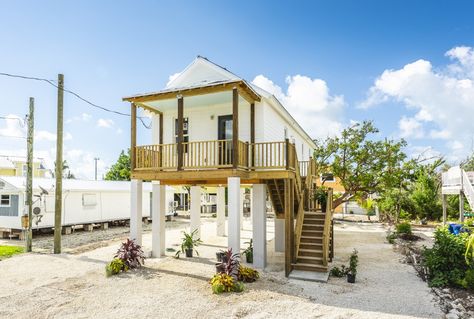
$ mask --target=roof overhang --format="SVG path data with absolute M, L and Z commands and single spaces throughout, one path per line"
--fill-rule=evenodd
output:
M 232 81 L 213 83 L 190 87 L 168 89 L 156 92 L 125 97 L 121 100 L 137 104 L 138 105 L 145 102 L 165 100 L 175 98 L 178 96 L 187 97 L 229 91 L 235 88 L 237 88 L 241 96 L 250 103 L 258 102 L 261 101 L 261 96 L 249 85 L 243 80 L 239 80 L 237 81 Z

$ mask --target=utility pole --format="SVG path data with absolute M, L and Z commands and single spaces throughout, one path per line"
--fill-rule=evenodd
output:
M 26 185 L 27 195 L 26 202 L 28 209 L 28 224 L 26 238 L 26 251 L 31 253 L 32 249 L 32 215 L 33 191 L 32 187 L 33 177 L 33 150 L 34 128 L 34 98 L 30 96 L 29 103 L 28 128 L 27 135 L 27 181 Z
M 64 74 L 58 74 L 58 83 L 57 106 L 57 135 L 56 156 L 55 179 L 56 177 L 55 192 L 55 208 L 54 231 L 54 253 L 57 254 L 61 253 L 61 242 L 62 220 L 62 189 L 63 167 L 63 109 L 64 87 Z
M 96 157 L 94 158 L 95 164 L 95 179 L 97 182 L 97 175 L 98 177 L 97 170 L 97 164 L 99 159 L 100 161 L 100 158 Z

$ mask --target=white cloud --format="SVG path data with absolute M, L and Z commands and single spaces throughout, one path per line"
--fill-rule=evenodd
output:
M 35 141 L 48 141 L 52 142 L 56 141 L 57 134 L 44 130 L 37 130 L 39 131 L 35 131 Z M 68 132 L 65 132 L 63 135 L 63 141 L 71 140 L 72 139 L 72 135 Z
M 73 117 L 66 120 L 65 123 L 68 124 L 73 122 L 78 121 L 88 122 L 92 117 L 90 114 L 86 113 L 82 113 L 82 114 Z
M 110 119 L 103 119 L 101 118 L 97 120 L 97 127 L 106 128 L 112 128 L 114 124 L 114 121 Z
M 399 121 L 400 137 L 405 138 L 421 138 L 424 136 L 424 132 L 422 126 L 422 125 L 417 119 L 413 118 L 401 117 L 403 118 Z
M 344 97 L 340 95 L 331 95 L 329 88 L 324 80 L 318 79 L 312 79 L 306 76 L 299 75 L 289 76 L 285 79 L 288 86 L 286 93 L 281 88 L 263 75 L 259 75 L 251 82 L 274 95 L 294 117 L 299 124 L 314 138 L 323 138 L 332 135 L 338 134 L 342 129 L 342 115 L 345 104 Z
M 385 70 L 376 80 L 368 92 L 367 99 L 358 106 L 364 108 L 369 108 L 390 100 L 401 102 L 410 110 L 416 113 L 413 119 L 400 119 L 405 126 L 400 125 L 401 135 L 408 133 L 412 130 L 412 137 L 420 136 L 427 126 L 431 128 L 429 137 L 437 139 L 455 139 L 460 143 L 466 145 L 466 141 L 474 135 L 474 127 L 471 122 L 474 117 L 474 49 L 470 47 L 455 47 L 446 53 L 452 62 L 443 68 L 434 68 L 430 62 L 422 59 L 406 65 L 402 68 L 397 70 Z M 451 146 L 456 146 L 459 151 L 459 144 L 451 141 Z M 465 154 L 469 151 L 464 149 Z
M 80 149 L 69 149 L 64 152 L 64 159 L 67 161 L 71 171 L 75 176 L 76 178 L 93 180 L 95 176 L 95 163 L 94 159 L 98 155 L 91 152 Z M 97 162 L 98 172 L 98 178 L 100 179 L 106 170 L 107 164 L 104 160 L 100 160 Z
M 9 136 L 22 137 L 26 137 L 26 128 L 24 124 L 22 119 L 18 116 L 14 114 L 9 114 L 6 116 L 5 123 L 5 127 L 1 128 L 0 129 L 0 135 Z

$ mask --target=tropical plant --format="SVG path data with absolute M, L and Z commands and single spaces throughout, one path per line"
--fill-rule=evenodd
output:
M 474 260 L 474 234 L 471 234 L 467 240 L 466 246 L 465 257 L 466 262 L 469 266 Z
M 119 272 L 124 271 L 124 272 L 129 270 L 128 266 L 120 259 L 118 258 L 114 258 L 111 262 L 107 264 L 105 268 L 106 272 L 106 276 L 109 277 L 113 275 L 117 275 Z
M 217 264 L 217 268 L 221 269 L 223 273 L 225 273 L 230 276 L 231 276 L 236 280 L 238 280 L 239 272 L 240 261 L 239 260 L 239 254 L 235 253 L 235 255 L 232 251 L 232 248 L 230 248 L 225 252 L 225 256 L 221 264 Z
M 430 286 L 436 287 L 451 286 L 460 286 L 468 268 L 465 257 L 466 251 L 466 246 L 468 235 L 464 233 L 457 235 L 451 234 L 446 227 L 441 227 L 436 230 L 434 234 L 435 241 L 432 248 L 425 249 L 423 253 L 424 260 L 423 262 L 428 271 L 428 279 Z
M 123 262 L 128 268 L 133 269 L 141 267 L 145 262 L 146 257 L 140 245 L 139 245 L 132 240 L 128 238 L 121 246 L 114 257 L 119 259 L 123 261 Z
M 112 166 L 108 172 L 106 173 L 105 180 L 130 180 L 131 161 L 130 156 L 130 149 L 126 152 L 122 150 L 116 163 L 112 165 Z
M 246 262 L 249 263 L 253 263 L 253 241 L 251 238 L 249 242 L 246 242 L 247 245 L 248 243 L 248 247 L 244 250 L 243 254 L 245 254 L 246 258 Z
M 234 278 L 224 273 L 219 273 L 214 275 L 210 282 L 213 293 L 218 294 L 224 292 L 229 292 L 233 291 L 234 287 Z
M 314 199 L 320 204 L 322 211 L 326 211 L 328 192 L 328 191 L 327 187 L 323 186 L 319 186 L 321 187 L 316 187 L 314 191 Z
M 175 255 L 176 258 L 180 258 L 179 257 L 181 253 L 185 253 L 186 250 L 194 250 L 199 257 L 199 253 L 195 248 L 199 246 L 202 242 L 203 241 L 199 238 L 194 238 L 198 230 L 196 228 L 193 232 L 189 233 L 183 231 L 183 236 L 181 245 L 180 250 L 177 251 Z
M 378 129 L 374 127 L 373 123 L 369 121 L 355 124 L 343 130 L 340 135 L 316 142 L 317 146 L 314 152 L 314 156 L 317 171 L 321 173 L 331 172 L 340 182 L 344 188 L 344 192 L 341 197 L 333 199 L 333 207 L 335 208 L 341 204 L 354 198 L 366 198 L 371 194 L 381 192 L 386 185 L 393 183 L 392 179 L 396 176 L 395 172 L 401 172 L 400 165 L 407 156 L 402 152 L 402 148 L 406 145 L 405 141 L 379 140 L 374 140 L 372 136 L 378 134 Z
M 345 265 L 341 265 L 341 267 L 340 268 L 336 266 L 335 266 L 330 270 L 330 274 L 331 276 L 340 278 L 345 276 L 347 272 L 347 269 Z
M 347 274 L 354 275 L 354 277 L 357 273 L 358 259 L 358 251 L 355 249 L 354 249 L 350 257 L 349 262 L 349 266 L 346 271 Z
M 256 281 L 259 277 L 259 272 L 256 270 L 252 268 L 241 265 L 239 267 L 238 278 L 240 281 L 247 282 L 252 282 Z
M 402 222 L 396 225 L 396 229 L 398 234 L 404 234 L 411 235 L 412 233 L 412 228 L 410 223 L 408 222 Z

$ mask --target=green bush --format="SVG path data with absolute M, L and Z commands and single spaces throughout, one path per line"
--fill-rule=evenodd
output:
M 128 271 L 129 268 L 126 265 L 123 260 L 119 259 L 120 258 L 116 258 L 111 261 L 111 262 L 107 264 L 105 269 L 106 271 L 106 276 L 109 277 L 113 275 L 117 275 L 119 272 L 124 271 Z
M 448 229 L 445 227 L 436 229 L 434 236 L 435 238 L 435 243 L 431 249 L 426 249 L 423 253 L 425 266 L 428 270 L 428 278 L 430 285 L 435 287 L 452 286 L 457 286 L 462 285 L 462 282 L 468 269 L 464 254 L 465 254 L 467 238 L 467 234 L 454 235 L 449 233 Z
M 407 234 L 411 235 L 412 234 L 412 230 L 411 225 L 409 222 L 402 222 L 396 225 L 396 229 L 398 234 Z
M 465 274 L 465 276 L 463 280 L 462 279 L 461 284 L 463 287 L 472 291 L 474 291 L 474 269 L 468 269 Z
M 340 278 L 345 276 L 346 275 L 347 269 L 345 265 L 341 265 L 341 268 L 335 266 L 330 270 L 330 274 L 331 276 Z

